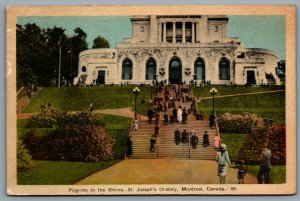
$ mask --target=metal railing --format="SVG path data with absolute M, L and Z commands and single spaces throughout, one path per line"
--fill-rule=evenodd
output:
M 219 131 L 218 120 L 216 112 L 215 112 L 214 116 L 215 114 L 215 124 L 218 136 L 219 136 L 220 140 L 221 141 L 222 141 L 221 138 L 220 132 Z

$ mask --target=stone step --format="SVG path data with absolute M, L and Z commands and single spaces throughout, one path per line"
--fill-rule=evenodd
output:
M 150 139 L 154 132 L 155 123 L 148 124 L 148 121 L 142 120 L 139 123 L 139 130 L 132 132 L 133 154 L 130 158 L 175 158 L 194 159 L 198 159 L 215 160 L 215 155 L 216 151 L 213 146 L 213 138 L 216 133 L 217 135 L 217 130 L 209 127 L 209 120 L 197 120 L 191 113 L 188 117 L 187 124 L 182 124 L 177 122 L 173 125 L 164 125 L 163 118 L 163 111 L 160 114 L 160 128 L 158 138 L 157 136 L 156 148 L 155 152 L 149 152 L 150 144 Z M 196 134 L 198 137 L 198 144 L 196 149 L 193 149 L 188 143 L 176 145 L 174 133 L 177 128 L 182 132 L 185 128 L 188 132 L 192 127 L 196 130 Z M 210 146 L 206 147 L 202 146 L 203 141 L 202 136 L 206 130 L 209 136 Z M 191 102 L 187 102 L 183 103 L 176 102 L 176 106 L 182 105 L 181 106 L 186 108 L 190 108 Z M 168 115 L 172 114 L 172 108 L 168 108 Z M 164 90 L 157 96 L 164 97 Z M 174 91 L 170 91 L 174 95 Z

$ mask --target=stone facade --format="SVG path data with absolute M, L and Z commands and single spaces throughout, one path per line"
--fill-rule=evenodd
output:
M 209 81 L 213 84 L 234 84 L 243 85 L 247 83 L 252 84 L 279 84 L 279 80 L 276 74 L 277 61 L 278 59 L 276 53 L 270 50 L 255 48 L 244 48 L 242 42 L 237 38 L 227 38 L 227 28 L 228 18 L 225 16 L 136 16 L 131 18 L 132 26 L 132 38 L 126 39 L 115 47 L 117 48 L 92 49 L 81 52 L 79 56 L 79 64 L 78 75 L 74 80 L 74 84 L 82 83 L 89 84 L 113 84 L 127 83 L 136 84 L 143 83 L 150 84 L 154 80 L 175 83 L 197 81 Z

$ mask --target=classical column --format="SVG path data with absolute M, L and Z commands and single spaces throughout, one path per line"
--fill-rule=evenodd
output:
M 192 39 L 191 43 L 194 43 L 195 41 L 195 27 L 194 26 L 195 24 L 196 23 L 192 22 Z
M 173 22 L 173 36 L 172 43 L 176 43 L 176 22 Z
M 166 24 L 168 23 L 164 22 L 163 25 L 163 43 L 166 43 Z
M 162 40 L 162 24 L 163 23 L 159 22 L 158 36 L 158 42 L 161 43 L 162 42 L 161 38 Z
M 185 22 L 182 22 L 182 43 L 186 43 L 185 32 Z

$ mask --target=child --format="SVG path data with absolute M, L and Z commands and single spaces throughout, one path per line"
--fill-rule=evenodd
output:
M 238 175 L 237 173 L 238 184 L 244 184 L 244 178 L 246 174 L 246 168 L 244 160 L 240 160 L 238 166 Z

